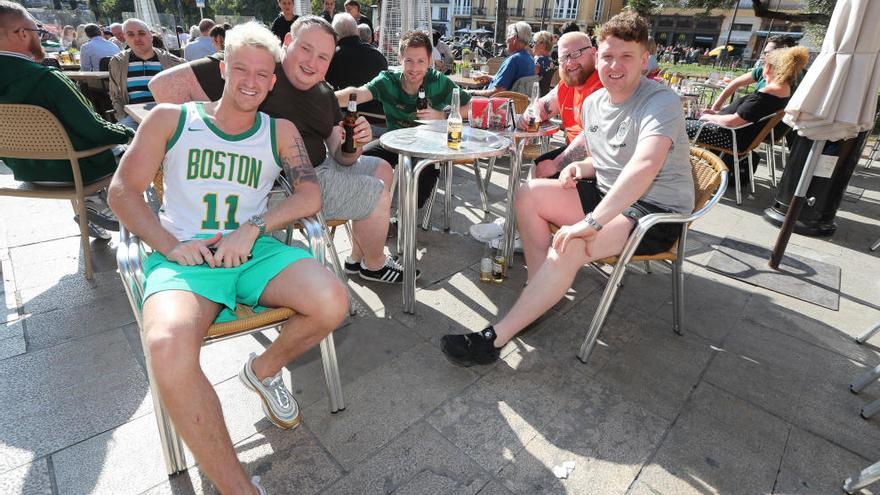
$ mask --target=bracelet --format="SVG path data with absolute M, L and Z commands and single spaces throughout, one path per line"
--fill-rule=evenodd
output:
M 591 212 L 586 215 L 583 221 L 597 232 L 602 231 L 603 225 L 596 221 Z

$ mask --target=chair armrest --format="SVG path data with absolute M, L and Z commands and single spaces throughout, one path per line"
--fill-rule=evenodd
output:
M 88 157 L 100 153 L 104 151 L 113 149 L 113 148 L 118 145 L 114 144 L 109 145 L 105 145 L 75 152 L 74 155 L 78 158 Z
M 288 233 L 287 238 L 287 243 L 290 244 L 292 240 L 292 234 L 295 222 L 299 222 L 302 226 L 311 251 L 316 260 L 323 266 L 325 266 L 326 254 L 326 245 L 323 226 L 325 224 L 320 211 L 313 216 L 304 217 L 296 220 L 290 223 L 287 228 Z M 289 182 L 286 177 L 280 176 L 277 181 L 286 197 L 293 194 L 293 190 Z
M 119 237 L 119 243 L 116 253 L 117 263 L 121 279 L 136 319 L 141 323 L 143 307 L 144 287 L 143 262 L 146 257 L 146 252 L 143 245 L 138 237 L 126 229 L 124 225 L 120 224 Z

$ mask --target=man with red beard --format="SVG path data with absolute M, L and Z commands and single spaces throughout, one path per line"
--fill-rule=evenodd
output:
M 134 132 L 121 125 L 109 123 L 94 111 L 75 83 L 60 71 L 40 64 L 45 56 L 40 39 L 45 32 L 20 4 L 0 0 L 0 103 L 30 104 L 45 108 L 58 118 L 65 129 L 75 149 L 84 150 L 106 145 L 127 143 Z M 12 170 L 16 180 L 40 183 L 73 184 L 72 168 L 68 160 L 44 160 L 3 158 L 4 163 Z M 107 241 L 112 237 L 105 229 L 118 230 L 118 222 L 108 207 L 102 192 L 85 198 L 89 236 Z M 116 170 L 117 162 L 113 151 L 109 150 L 79 160 L 83 182 L 87 184 L 112 174 Z M 123 150 L 119 147 L 115 150 L 117 155 Z
M 551 151 L 535 159 L 534 176 L 540 178 L 556 176 L 568 163 L 585 158 L 584 142 L 581 136 L 582 127 L 581 110 L 583 102 L 590 94 L 603 87 L 595 68 L 595 50 L 587 34 L 580 32 L 571 32 L 563 35 L 558 41 L 560 83 L 547 94 L 536 102 L 534 110 L 543 121 L 559 115 L 566 134 L 567 147 Z M 525 122 L 520 122 L 522 128 Z

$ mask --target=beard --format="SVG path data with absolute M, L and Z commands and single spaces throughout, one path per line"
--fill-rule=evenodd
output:
M 28 49 L 35 62 L 40 63 L 45 59 L 46 53 L 39 39 L 33 38 L 28 48 Z
M 560 79 L 569 87 L 578 87 L 583 85 L 594 69 L 588 70 L 582 65 L 579 65 L 577 71 L 573 73 L 564 70 L 560 66 Z

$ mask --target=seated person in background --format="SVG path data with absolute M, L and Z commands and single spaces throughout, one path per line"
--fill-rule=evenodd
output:
M 107 122 L 94 111 L 75 83 L 57 69 L 41 65 L 45 52 L 40 42 L 39 27 L 27 11 L 18 3 L 0 0 L 0 99 L 0 103 L 36 105 L 45 108 L 58 118 L 65 129 L 75 150 L 84 150 L 106 145 L 127 143 L 134 134 L 132 130 L 120 125 Z M 72 168 L 68 160 L 44 160 L 0 158 L 12 170 L 15 180 L 69 186 L 73 184 Z M 119 230 L 118 222 L 108 207 L 103 192 L 85 198 L 90 236 L 108 241 L 112 236 L 104 229 Z M 110 150 L 79 160 L 83 183 L 90 183 L 110 175 L 116 170 L 117 162 L 114 155 L 122 152 L 119 148 L 116 153 Z
M 523 21 L 506 26 L 506 45 L 509 55 L 502 63 L 497 73 L 493 76 L 484 75 L 476 79 L 484 84 L 488 83 L 488 89 L 470 92 L 475 96 L 491 96 L 498 92 L 510 90 L 519 78 L 535 75 L 535 64 L 534 60 L 527 50 L 532 34 L 530 25 Z
M 290 28 L 295 20 L 300 16 L 294 14 L 293 7 L 293 0 L 278 0 L 277 4 L 280 10 L 279 14 L 271 24 L 271 30 L 279 40 L 280 43 L 283 43 L 285 35 L 290 32 Z
M 227 29 L 226 25 L 215 25 L 211 30 L 209 34 L 216 52 L 223 52 L 225 44 L 225 34 Z
M 736 127 L 755 122 L 784 108 L 790 99 L 792 85 L 809 60 L 809 54 L 807 48 L 798 46 L 793 48 L 777 49 L 766 54 L 762 72 L 767 84 L 759 90 L 736 99 L 729 105 L 717 112 L 710 108 L 704 109 L 700 119 L 686 119 L 688 136 L 692 138 L 700 133 L 697 145 L 702 143 L 723 148 L 732 148 L 731 134 L 729 130 L 713 125 L 706 125 L 699 131 L 703 122 L 718 124 L 728 127 Z M 761 130 L 761 126 L 751 125 L 735 131 L 739 149 L 750 144 Z M 748 170 L 744 170 L 740 177 L 748 178 Z
M 357 26 L 358 36 L 362 43 L 368 44 L 368 45 L 372 46 L 373 34 L 371 28 L 366 24 L 360 24 Z
M 547 31 L 540 31 L 534 34 L 533 39 L 534 46 L 533 51 L 535 67 L 535 74 L 542 77 L 553 68 L 553 62 L 549 55 L 552 47 L 553 39 L 553 35 Z
M 360 3 L 356 0 L 346 0 L 344 3 L 344 8 L 346 12 L 353 17 L 357 25 L 366 24 L 372 31 L 373 27 L 370 17 L 362 14 L 361 9 Z
M 125 38 L 129 48 L 113 56 L 109 63 L 109 91 L 116 118 L 119 123 L 136 130 L 138 123 L 126 113 L 123 107 L 128 104 L 151 102 L 155 101 L 148 87 L 149 80 L 161 71 L 182 63 L 183 60 L 162 49 L 153 47 L 152 36 L 148 27 L 142 20 L 131 18 L 122 23 Z
M 334 16 L 332 25 L 339 39 L 332 59 L 329 65 L 325 79 L 334 90 L 339 90 L 352 86 L 360 86 L 369 82 L 388 67 L 387 61 L 382 53 L 372 46 L 363 42 L 359 37 L 354 17 L 347 13 L 339 13 Z M 357 110 L 378 115 L 384 114 L 380 102 L 370 102 L 359 106 Z
M 120 49 L 111 41 L 104 38 L 101 28 L 95 24 L 87 24 L 85 27 L 85 34 L 89 37 L 89 41 L 84 44 L 80 51 L 80 67 L 82 71 L 99 71 L 99 61 L 105 57 L 111 57 L 119 53 Z
M 399 59 L 403 67 L 402 71 L 384 71 L 367 84 L 359 87 L 351 87 L 335 92 L 340 106 L 346 106 L 350 94 L 356 94 L 358 104 L 378 100 L 382 105 L 386 118 L 387 128 L 391 130 L 419 125 L 415 120 L 445 120 L 447 116 L 444 110 L 450 104 L 453 90 L 459 89 L 449 78 L 430 67 L 431 63 L 431 41 L 425 33 L 413 30 L 402 34 L 399 43 Z M 421 208 L 430 195 L 440 171 L 435 167 L 429 167 L 420 174 L 418 190 L 418 207 Z M 367 153 L 383 158 L 394 166 L 398 163 L 397 155 L 379 147 Z M 416 110 L 419 87 L 423 87 L 429 104 L 427 109 Z M 465 92 L 460 91 L 461 112 L 463 117 L 468 114 L 468 103 L 470 98 Z
M 281 378 L 281 368 L 319 342 L 345 319 L 348 304 L 345 286 L 304 249 L 283 244 L 265 233 L 317 212 L 320 207 L 320 188 L 296 128 L 289 121 L 273 119 L 257 109 L 275 82 L 274 67 L 282 52 L 273 33 L 258 23 L 245 23 L 229 31 L 224 93 L 219 102 L 158 106 L 151 111 L 122 161 L 110 187 L 110 202 L 124 224 L 154 250 L 144 264 L 143 326 L 153 377 L 164 407 L 204 473 L 221 493 L 264 494 L 257 477 L 249 478 L 236 456 L 215 390 L 200 367 L 199 356 L 206 331 L 213 322 L 233 320 L 235 305 L 285 307 L 295 310 L 276 339 L 261 355 L 251 354 L 238 375 L 244 386 L 258 394 L 268 420 L 283 429 L 297 428 L 301 421 L 299 407 Z M 158 219 L 142 196 L 161 166 L 164 172 L 164 198 Z M 286 171 L 294 193 L 268 210 L 268 195 L 282 170 Z M 201 167 L 193 166 L 193 157 L 201 155 Z
M 575 31 L 563 35 L 558 41 L 560 63 L 558 68 L 560 83 L 535 103 L 535 112 L 543 122 L 559 115 L 565 132 L 567 146 L 547 152 L 535 159 L 534 178 L 556 177 L 560 171 L 572 161 L 582 160 L 585 152 L 585 138 L 582 133 L 582 117 L 581 112 L 584 100 L 592 93 L 602 88 L 602 83 L 596 70 L 595 51 L 587 34 Z M 521 119 L 519 123 L 521 128 L 525 129 L 525 122 Z
M 302 137 L 311 163 L 315 163 L 322 199 L 321 208 L 325 219 L 351 219 L 354 238 L 350 263 L 346 262 L 345 270 L 366 280 L 393 284 L 402 283 L 402 267 L 384 251 L 389 225 L 393 171 L 390 165 L 382 159 L 363 155 L 363 146 L 358 146 L 353 154 L 344 152 L 341 145 L 343 141 L 342 114 L 332 89 L 324 80 L 335 51 L 337 37 L 333 28 L 320 17 L 308 15 L 299 17 L 286 38 L 281 63 L 275 67 L 276 85 L 260 108 L 268 115 L 292 121 Z M 222 93 L 223 83 L 219 66 L 221 56 L 217 54 L 174 68 L 151 80 L 150 87 L 159 102 L 209 101 L 218 99 Z M 372 131 L 369 123 L 362 115 L 354 128 L 357 143 L 366 143 L 372 140 Z
M 454 66 L 454 56 L 448 45 L 442 40 L 439 32 L 435 30 L 432 33 L 433 48 L 432 53 L 432 61 L 434 64 L 434 68 L 445 74 L 449 74 Z
M 694 206 L 694 189 L 680 99 L 670 88 L 644 77 L 642 73 L 647 64 L 648 23 L 635 13 L 625 11 L 602 25 L 599 35 L 598 70 L 605 88 L 588 97 L 584 104 L 584 128 L 589 156 L 566 167 L 558 179 L 532 179 L 519 188 L 516 204 L 516 217 L 528 269 L 528 282 L 512 309 L 497 323 L 478 332 L 462 335 L 446 335 L 441 340 L 441 349 L 452 363 L 464 366 L 491 363 L 498 359 L 500 349 L 519 332 L 557 303 L 569 288 L 576 274 L 585 263 L 620 253 L 639 219 L 652 213 L 690 213 Z M 648 231 L 637 251 L 640 255 L 665 251 L 675 243 L 681 232 L 680 225 L 660 224 Z M 551 241 L 550 223 L 561 227 Z
M 216 23 L 211 19 L 201 19 L 198 25 L 199 36 L 194 40 L 191 38 L 189 43 L 184 47 L 184 58 L 188 61 L 192 61 L 216 53 L 209 33 Z
M 730 82 L 719 95 L 713 104 L 710 109 L 716 112 L 720 111 L 726 102 L 728 102 L 738 89 L 757 83 L 755 90 L 759 92 L 766 84 L 766 80 L 763 74 L 762 67 L 767 55 L 777 49 L 788 48 L 796 46 L 796 40 L 789 36 L 781 35 L 776 35 L 769 38 L 765 44 L 755 68 L 749 72 L 741 75 Z

